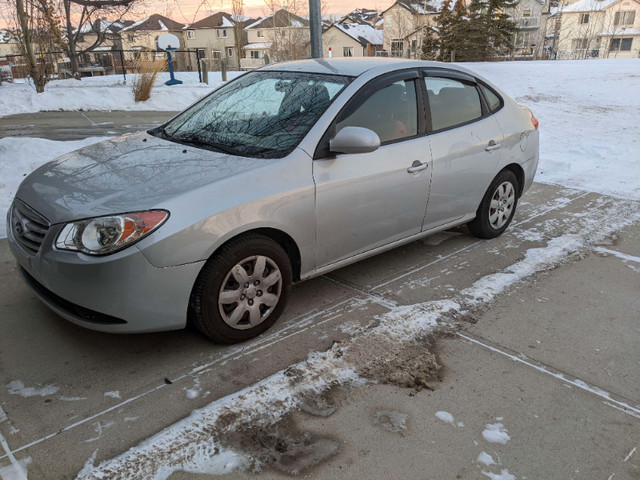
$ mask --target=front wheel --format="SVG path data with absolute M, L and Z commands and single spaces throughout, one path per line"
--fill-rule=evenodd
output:
M 485 194 L 476 214 L 476 218 L 467 224 L 472 234 L 478 237 L 487 239 L 494 238 L 502 234 L 506 229 L 510 223 L 515 213 L 517 202 L 518 183 L 515 175 L 509 170 L 502 170 L 495 178 Z
M 191 297 L 189 316 L 192 323 L 204 334 L 215 341 L 222 343 L 236 343 L 255 337 L 269 328 L 280 316 L 286 305 L 292 281 L 292 273 L 290 260 L 286 253 L 278 243 L 264 236 L 254 235 L 230 241 L 210 258 L 198 277 Z

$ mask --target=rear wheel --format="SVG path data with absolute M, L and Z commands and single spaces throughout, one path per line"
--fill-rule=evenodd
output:
M 476 218 L 467 224 L 472 234 L 478 237 L 487 239 L 494 238 L 502 234 L 506 229 L 510 223 L 515 213 L 517 202 L 518 183 L 515 175 L 509 170 L 503 170 L 495 177 L 484 196 L 476 214 Z
M 286 305 L 291 287 L 292 275 L 290 260 L 286 253 L 278 243 L 266 237 L 258 235 L 252 235 L 230 241 L 210 258 L 198 277 L 190 301 L 190 320 L 203 334 L 220 343 L 236 343 L 255 337 L 269 328 L 280 316 Z

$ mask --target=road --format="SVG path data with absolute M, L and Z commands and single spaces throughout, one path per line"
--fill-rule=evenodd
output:
M 89 137 L 117 136 L 156 126 L 173 117 L 177 112 L 137 111 L 116 112 L 86 111 L 88 112 L 75 111 L 73 112 L 44 112 L 0 117 L 0 138 L 7 137 L 37 137 L 60 141 L 77 140 Z
M 307 358 L 310 351 L 327 351 L 335 342 L 346 343 L 372 329 L 391 309 L 444 299 L 456 299 L 479 280 L 520 271 L 524 259 L 540 261 L 552 247 L 567 248 L 561 261 L 552 260 L 488 302 L 482 301 L 451 323 L 449 333 L 435 337 L 426 348 L 435 353 L 442 368 L 426 389 L 404 388 L 379 381 L 351 389 L 335 388 L 312 401 L 332 408 L 297 410 L 273 426 L 244 430 L 223 439 L 227 448 L 264 460 L 262 472 L 234 471 L 223 478 L 287 478 L 294 470 L 315 478 L 443 478 L 485 479 L 506 470 L 517 478 L 564 479 L 637 479 L 640 475 L 640 333 L 639 324 L 640 226 L 639 205 L 591 193 L 535 183 L 519 204 L 514 222 L 502 237 L 489 241 L 474 239 L 464 227 L 444 232 L 295 286 L 287 310 L 272 330 L 252 341 L 232 347 L 213 344 L 193 330 L 142 335 L 116 336 L 93 332 L 71 325 L 45 308 L 21 281 L 5 240 L 0 240 L 0 438 L 0 476 L 20 462 L 30 479 L 74 478 L 90 458 L 97 464 L 112 459 L 190 414 Z M 488 427 L 509 431 L 506 443 L 490 443 L 484 433 Z M 142 478 L 130 466 L 107 478 Z M 210 478 L 196 473 L 172 472 L 171 480 Z M 336 445 L 336 449 L 323 452 L 317 445 Z M 201 435 L 218 435 L 207 427 Z M 146 460 L 161 465 L 161 457 Z

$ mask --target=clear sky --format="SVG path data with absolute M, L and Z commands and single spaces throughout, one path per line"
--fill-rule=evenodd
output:
M 133 20 L 139 20 L 153 13 L 159 13 L 181 23 L 190 23 L 222 10 L 232 13 L 231 0 L 142 0 L 133 13 L 125 18 Z M 356 2 L 348 0 L 321 0 L 323 16 L 333 15 L 337 18 L 358 8 L 367 8 L 381 11 L 389 7 L 396 0 L 360 0 Z M 245 0 L 245 16 L 256 18 L 268 14 L 269 10 L 264 0 Z M 11 3 L 0 0 L 0 28 L 6 28 L 14 23 L 10 20 L 14 14 L 10 8 Z M 296 10 L 303 14 L 308 11 L 308 0 L 274 0 L 278 3 L 288 3 L 292 4 L 297 2 L 299 6 Z
M 145 4 L 145 11 L 149 13 L 161 13 L 181 23 L 189 23 L 221 10 L 231 13 L 231 0 L 147 0 Z M 395 0 L 360 0 L 356 2 L 347 0 L 321 0 L 323 7 L 323 15 L 333 14 L 339 17 L 357 8 L 367 8 L 381 10 L 388 8 Z M 269 10 L 264 0 L 245 0 L 245 16 L 256 18 L 268 14 Z M 305 14 L 308 10 L 308 0 L 289 0 L 290 4 L 298 3 L 297 11 Z M 275 0 L 279 3 L 286 3 L 285 0 Z

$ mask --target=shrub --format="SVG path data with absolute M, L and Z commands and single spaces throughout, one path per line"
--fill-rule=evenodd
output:
M 156 78 L 159 73 L 167 70 L 167 63 L 166 59 L 146 58 L 141 57 L 135 61 L 135 68 L 138 73 L 132 84 L 132 88 L 134 95 L 135 102 L 145 101 L 149 99 Z

